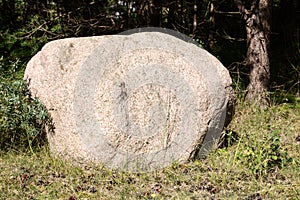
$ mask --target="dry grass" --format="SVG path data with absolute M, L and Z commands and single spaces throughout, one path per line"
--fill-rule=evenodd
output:
M 272 199 L 299 199 L 300 193 L 300 143 L 295 140 L 300 133 L 300 103 L 274 105 L 269 109 L 263 111 L 243 103 L 239 103 L 235 117 L 229 128 L 231 134 L 227 135 L 227 147 L 221 148 L 211 153 L 208 159 L 195 161 L 182 165 L 175 164 L 165 169 L 149 173 L 130 173 L 111 170 L 99 165 L 76 165 L 64 162 L 62 159 L 50 157 L 47 146 L 35 153 L 1 152 L 0 163 L 0 199 L 137 199 Z

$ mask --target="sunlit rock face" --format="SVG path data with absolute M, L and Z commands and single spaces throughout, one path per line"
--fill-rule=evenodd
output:
M 78 38 L 71 38 L 53 41 L 45 45 L 42 50 L 31 59 L 27 66 L 24 77 L 29 83 L 29 87 L 33 95 L 37 96 L 47 108 L 53 119 L 55 130 L 48 133 L 50 148 L 52 152 L 82 162 L 98 162 L 112 168 L 134 171 L 148 171 L 168 166 L 173 162 L 182 163 L 194 158 L 205 156 L 214 145 L 218 139 L 225 123 L 229 123 L 234 98 L 231 86 L 231 79 L 228 72 L 218 60 L 206 51 L 193 44 L 182 40 L 167 33 L 155 32 L 141 32 L 128 35 L 119 35 Z

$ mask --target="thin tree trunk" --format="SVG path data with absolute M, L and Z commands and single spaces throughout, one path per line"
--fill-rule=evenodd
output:
M 193 38 L 195 38 L 197 29 L 197 1 L 195 0 L 194 4 L 194 8 L 193 23 Z
M 150 9 L 151 13 L 150 11 L 150 25 L 154 27 L 160 27 L 161 25 L 161 1 L 156 0 L 152 0 L 151 2 Z
M 167 19 L 167 28 L 172 29 L 176 28 L 175 27 L 175 23 L 176 15 L 175 13 L 178 5 L 177 6 L 177 2 L 173 1 L 171 1 L 170 3 L 169 1 L 168 10 L 169 8 Z
M 215 10 L 214 1 L 210 1 L 212 2 L 209 2 L 210 6 L 209 10 L 210 14 L 209 22 L 210 24 L 208 40 L 209 49 L 212 50 L 214 49 L 215 44 L 215 40 L 214 36 L 215 32 Z
M 263 106 L 268 104 L 267 96 L 267 92 L 269 83 L 270 75 L 269 48 L 270 40 L 270 32 L 271 12 L 270 14 L 271 6 L 271 0 L 252 0 L 251 10 L 244 9 L 242 5 L 238 3 L 238 8 L 243 11 L 246 29 L 248 49 L 247 54 L 247 62 L 250 69 L 249 79 L 249 83 L 247 87 L 247 92 L 246 99 L 252 100 L 257 102 Z

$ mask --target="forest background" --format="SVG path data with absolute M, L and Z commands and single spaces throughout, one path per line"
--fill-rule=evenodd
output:
M 246 29 L 248 13 L 260 13 L 262 9 L 257 3 L 268 2 L 266 6 L 270 10 L 266 14 L 271 16 L 261 16 L 259 23 L 263 24 L 263 20 L 268 19 L 270 24 L 269 37 L 269 51 L 268 55 L 270 62 L 270 80 L 266 89 L 272 90 L 283 89 L 293 92 L 299 92 L 300 71 L 299 67 L 300 15 L 299 2 L 294 0 L 254 1 L 239 1 L 235 0 L 221 1 L 205 0 L 191 1 L 175 0 L 168 1 L 146 0 L 136 1 L 70 0 L 0 0 L 0 31 L 1 73 L 6 72 L 10 68 L 8 63 L 19 62 L 23 66 L 15 70 L 22 71 L 29 60 L 46 42 L 67 37 L 78 37 L 98 35 L 115 34 L 130 29 L 150 26 L 167 28 L 181 32 L 191 37 L 207 50 L 218 58 L 230 71 L 233 78 L 245 89 L 249 82 L 249 74 L 251 70 L 251 64 L 248 57 L 247 50 L 249 46 Z

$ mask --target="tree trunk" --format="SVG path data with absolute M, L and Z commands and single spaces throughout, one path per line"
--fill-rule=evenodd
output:
M 268 104 L 267 97 L 267 92 L 269 83 L 270 75 L 269 51 L 270 37 L 270 30 L 271 12 L 270 14 L 271 6 L 271 0 L 252 0 L 251 6 L 250 10 L 246 9 L 240 4 L 238 4 L 238 8 L 243 11 L 246 29 L 248 49 L 247 54 L 247 62 L 250 69 L 249 79 L 249 83 L 247 87 L 247 92 L 246 99 L 252 100 L 264 106 Z
M 168 10 L 167 23 L 167 28 L 172 29 L 176 28 L 175 27 L 175 23 L 176 15 L 175 13 L 177 8 L 177 3 L 173 1 L 169 2 L 168 8 L 169 12 Z
M 209 50 L 213 51 L 215 44 L 215 39 L 214 37 L 216 25 L 215 24 L 215 6 L 213 1 L 211 1 L 210 3 L 209 1 L 210 9 L 209 7 L 210 11 L 210 16 L 209 20 L 210 26 L 209 30 L 208 43 Z
M 162 9 L 161 1 L 156 0 L 152 0 L 150 7 L 151 14 L 150 15 L 150 25 L 154 27 L 160 27 L 161 25 L 161 7 Z

